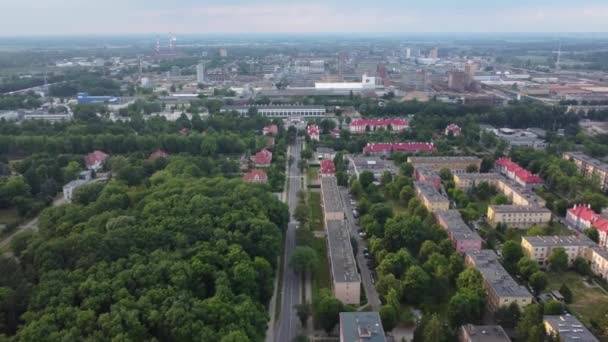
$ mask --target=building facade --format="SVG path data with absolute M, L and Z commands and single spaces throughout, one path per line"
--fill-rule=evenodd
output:
M 499 224 L 504 224 L 508 227 L 517 228 L 527 228 L 536 225 L 542 225 L 547 224 L 551 221 L 552 215 L 551 211 L 549 209 L 535 205 L 490 205 L 487 214 L 488 223 L 494 226 Z
M 250 108 L 255 108 L 258 114 L 265 117 L 278 118 L 322 117 L 327 114 L 325 106 L 305 105 L 300 106 L 296 105 L 290 106 L 286 105 L 284 106 L 226 106 L 221 109 L 221 112 L 225 113 L 230 112 L 236 112 L 242 116 L 248 115 L 250 112 Z
M 415 181 L 414 184 L 415 190 L 418 198 L 423 204 L 429 212 L 435 212 L 439 210 L 449 210 L 450 203 L 448 198 L 440 193 L 439 192 L 433 183 L 421 181 Z
M 600 161 L 596 159 L 590 157 L 583 153 L 579 152 L 566 152 L 562 154 L 563 159 L 564 159 L 573 161 L 577 166 L 583 175 L 589 178 L 596 179 L 600 186 L 602 190 L 608 189 L 608 164 Z
M 469 156 L 453 157 L 438 156 L 436 157 L 421 157 L 413 156 L 408 158 L 408 162 L 412 164 L 416 168 L 422 166 L 427 166 L 435 169 L 439 171 L 445 167 L 455 174 L 460 173 L 464 173 L 469 166 L 475 166 L 478 171 L 481 166 L 481 158 Z
M 479 235 L 470 229 L 468 225 L 464 222 L 458 210 L 448 210 L 446 211 L 437 211 L 435 215 L 438 224 L 446 230 L 454 248 L 458 252 L 462 254 L 468 250 L 481 250 L 483 241 Z

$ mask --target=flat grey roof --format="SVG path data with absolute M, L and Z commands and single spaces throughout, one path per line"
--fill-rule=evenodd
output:
M 344 210 L 343 204 L 341 199 L 336 177 L 334 176 L 330 176 L 326 177 L 321 177 L 321 185 L 323 205 L 325 212 L 343 212 Z
M 373 157 L 351 156 L 348 158 L 353 166 L 357 171 L 362 172 L 368 170 L 370 171 L 375 170 L 386 170 L 390 171 L 394 173 L 398 172 L 397 168 L 392 161 L 382 159 L 378 157 Z
M 524 206 L 520 205 L 490 205 L 494 212 L 499 213 L 517 213 L 521 212 L 526 213 L 546 213 L 551 211 L 544 207 L 539 206 L 535 205 Z
M 568 342 L 578 341 L 579 342 L 600 342 L 574 315 L 566 315 L 547 315 L 543 316 L 543 320 L 551 326 L 554 331 L 558 332 L 561 341 Z
M 578 236 L 571 235 L 573 236 L 561 235 L 563 236 L 523 236 L 522 239 L 526 241 L 534 247 L 554 247 L 577 246 L 592 246 L 597 245 L 585 235 L 582 234 Z
M 497 254 L 492 250 L 485 249 L 483 250 L 469 250 L 465 252 L 467 256 L 472 261 L 476 268 L 482 275 L 485 281 L 499 297 L 519 297 L 532 298 L 532 296 L 528 290 L 523 286 L 518 284 L 509 274 L 500 263 Z
M 463 173 L 454 175 L 456 177 L 461 178 L 459 179 L 474 180 L 482 181 L 487 180 L 496 180 L 505 178 L 501 175 L 497 173 Z
M 506 333 L 503 328 L 499 325 L 478 325 L 469 324 L 461 326 L 461 329 L 465 331 L 469 339 L 466 341 L 475 342 L 510 342 L 511 340 Z
M 360 277 L 358 273 L 354 254 L 351 243 L 349 230 L 345 220 L 331 220 L 327 222 L 327 231 L 328 247 L 333 279 L 335 283 L 352 282 L 360 282 Z
M 414 184 L 415 188 L 427 199 L 432 202 L 449 202 L 449 199 L 440 193 L 438 191 L 433 183 L 425 181 L 415 181 Z
M 385 342 L 386 340 L 381 320 L 378 312 L 342 312 L 340 315 L 340 342 L 359 342 L 363 341 L 368 342 Z
M 426 178 L 440 178 L 439 174 L 437 170 L 429 166 L 419 166 L 415 168 L 416 172 Z
M 564 156 L 566 156 L 573 159 L 577 159 L 584 162 L 584 163 L 592 165 L 596 168 L 608 171 L 608 164 L 601 161 L 597 159 L 595 159 L 581 152 L 577 152 L 573 151 L 574 152 L 564 152 Z
M 477 157 L 473 156 L 431 156 L 427 157 L 413 156 L 408 158 L 408 162 L 411 163 L 450 163 L 457 162 L 462 163 L 460 162 L 480 163 L 481 159 Z
M 436 214 L 438 216 L 448 225 L 447 229 L 452 237 L 458 241 L 463 240 L 475 240 L 482 241 L 481 237 L 475 232 L 471 230 L 467 224 L 463 220 L 459 211 L 457 210 L 451 209 L 449 210 L 445 210 L 437 211 Z

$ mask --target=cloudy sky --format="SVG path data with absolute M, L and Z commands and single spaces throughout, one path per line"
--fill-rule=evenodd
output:
M 340 32 L 608 32 L 608 0 L 366 0 L 197 0 L 0 0 L 0 35 L 60 35 L 143 33 L 173 32 L 178 33 L 303 33 Z

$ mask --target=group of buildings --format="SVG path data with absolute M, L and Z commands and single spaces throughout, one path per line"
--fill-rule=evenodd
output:
M 397 152 L 410 153 L 416 153 L 425 152 L 429 153 L 436 152 L 437 150 L 433 143 L 415 142 L 406 142 L 402 143 L 369 143 L 364 147 L 362 152 L 366 154 L 372 155 L 383 156 L 389 156 L 393 153 Z
M 455 186 L 463 191 L 467 191 L 476 186 L 482 183 L 486 183 L 505 195 L 512 204 L 489 205 L 487 214 L 488 222 L 493 225 L 504 224 L 509 227 L 523 228 L 527 228 L 533 225 L 542 225 L 550 222 L 552 217 L 551 211 L 545 207 L 546 201 L 532 191 L 543 184 L 542 179 L 517 165 L 508 159 L 502 158 L 496 162 L 497 169 L 502 173 L 471 173 L 455 174 L 454 177 Z
M 383 130 L 397 132 L 401 132 L 409 128 L 409 123 L 407 120 L 395 118 L 396 119 L 362 119 L 354 120 L 350 123 L 349 128 L 351 133 L 359 134 L 369 132 L 371 132 L 382 129 Z

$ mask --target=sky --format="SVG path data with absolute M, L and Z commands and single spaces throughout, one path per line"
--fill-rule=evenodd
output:
M 0 36 L 115 34 L 173 33 L 178 34 L 259 33 L 379 33 L 470 32 L 608 32 L 608 0 L 364 0 L 197 0 L 0 0 Z

